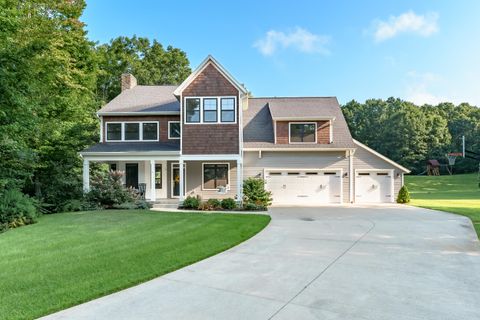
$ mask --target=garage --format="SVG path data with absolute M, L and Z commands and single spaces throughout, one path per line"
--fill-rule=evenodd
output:
M 356 203 L 382 203 L 393 202 L 393 186 L 394 179 L 393 178 L 393 170 L 356 170 L 355 175 L 355 199 Z
M 315 169 L 309 170 L 304 169 L 300 170 L 286 169 L 282 170 L 270 169 L 265 171 L 265 188 L 272 192 L 273 205 L 319 205 L 333 203 L 342 203 L 342 170 L 329 170 Z

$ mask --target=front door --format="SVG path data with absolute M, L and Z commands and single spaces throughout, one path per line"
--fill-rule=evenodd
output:
M 138 163 L 126 163 L 125 166 L 125 171 L 126 187 L 132 187 L 136 189 L 138 189 Z
M 172 178 L 172 197 L 179 197 L 180 193 L 180 175 L 179 164 L 175 162 L 172 166 L 171 176 Z M 184 167 L 184 193 L 185 195 L 186 186 L 186 182 L 185 184 L 186 179 L 185 168 L 185 164 Z
M 167 198 L 166 187 L 168 185 L 166 180 L 166 162 L 159 162 L 157 161 L 155 165 L 155 186 L 156 198 L 159 199 Z

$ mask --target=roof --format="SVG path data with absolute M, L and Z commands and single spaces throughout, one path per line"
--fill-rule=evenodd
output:
M 112 114 L 143 113 L 166 114 L 179 114 L 180 110 L 180 106 L 179 102 L 173 93 L 177 86 L 168 85 L 156 86 L 150 86 L 138 85 L 132 88 L 124 90 L 116 97 L 104 106 L 98 111 L 98 115 L 107 114 Z
M 352 149 L 356 148 L 341 109 L 336 98 L 332 97 L 267 97 L 263 98 L 248 98 L 248 109 L 243 111 L 244 139 L 244 148 L 275 149 Z M 287 117 L 303 117 L 306 111 L 311 116 L 335 119 L 333 123 L 333 143 L 329 144 L 275 144 L 272 116 L 272 111 L 276 116 Z
M 178 97 L 184 89 L 197 77 L 197 75 L 201 73 L 208 64 L 212 63 L 227 80 L 242 93 L 246 95 L 247 91 L 244 86 L 237 81 L 215 58 L 211 55 L 208 55 L 202 62 L 187 78 L 175 91 L 174 94 Z
M 179 142 L 172 143 L 152 142 L 109 142 L 105 143 L 99 143 L 95 145 L 89 147 L 81 152 L 81 154 L 96 153 L 112 153 L 135 152 L 142 152 L 171 151 L 180 151 L 180 147 Z
M 314 98 L 308 97 L 310 98 L 274 98 L 269 100 L 269 108 L 271 115 L 274 120 L 292 120 L 301 118 L 303 120 L 314 120 L 335 119 L 336 110 L 339 106 L 337 99 L 334 97 L 322 97 Z
M 372 149 L 365 145 L 354 139 L 353 138 L 354 143 L 358 146 L 375 155 L 394 166 L 403 171 L 406 173 L 410 173 L 411 171 L 408 169 L 395 162 L 387 157 Z

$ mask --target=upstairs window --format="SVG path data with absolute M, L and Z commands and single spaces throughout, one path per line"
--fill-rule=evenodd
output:
M 235 122 L 235 99 L 231 98 L 221 98 L 221 122 Z
M 316 129 L 317 123 L 289 123 L 290 130 L 289 143 L 316 143 L 316 135 L 317 127 Z
M 107 123 L 106 127 L 107 135 L 107 140 L 110 141 L 118 141 L 122 140 L 122 124 L 120 123 Z
M 181 136 L 181 131 L 180 122 L 178 121 L 172 121 L 167 125 L 169 125 L 169 129 L 168 138 L 171 139 L 179 139 Z
M 158 140 L 158 124 L 153 122 L 151 123 L 144 123 L 142 124 L 143 128 L 143 140 L 154 141 Z
M 189 123 L 200 123 L 200 99 L 198 98 L 187 98 L 186 101 L 186 109 L 185 107 L 186 113 L 186 122 Z
M 217 107 L 217 98 L 204 98 L 203 101 L 203 122 L 212 122 L 216 123 L 217 121 L 217 112 L 218 114 Z
M 135 141 L 136 140 L 140 140 L 140 124 L 138 123 L 125 123 L 125 140 Z

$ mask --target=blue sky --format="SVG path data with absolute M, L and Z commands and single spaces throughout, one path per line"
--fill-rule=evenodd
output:
M 89 1 L 82 20 L 86 23 L 90 39 L 102 43 L 121 35 L 135 35 L 156 39 L 164 45 L 172 45 L 186 51 L 193 69 L 210 53 L 225 66 L 237 80 L 245 84 L 254 96 L 337 96 L 342 104 L 353 99 L 360 101 L 370 98 L 398 97 L 422 104 L 449 101 L 456 103 L 467 102 L 480 106 L 480 1 L 302 1 L 167 1 L 144 1 L 103 0 Z

